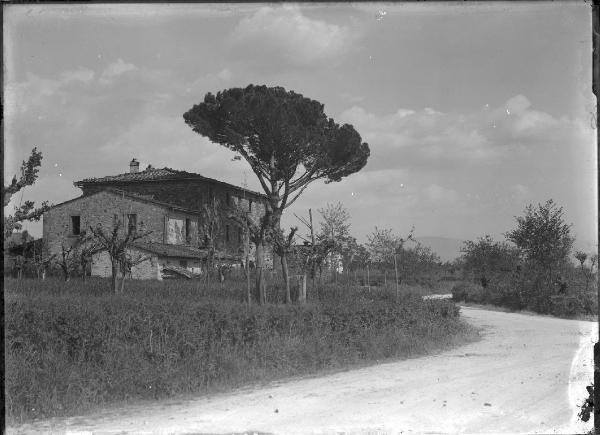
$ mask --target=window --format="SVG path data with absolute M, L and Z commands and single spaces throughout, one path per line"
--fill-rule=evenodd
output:
M 253 200 L 249 199 L 249 210 L 251 213 L 252 209 L 252 201 Z
M 71 225 L 72 235 L 80 235 L 80 216 L 71 216 Z
M 226 233 L 225 231 L 225 236 L 226 242 L 229 242 L 230 240 L 230 230 L 229 232 L 230 228 L 229 225 L 226 225 L 225 227 Z
M 128 234 L 135 233 L 137 229 L 137 215 L 135 214 L 129 214 L 127 215 L 128 221 Z
M 186 243 L 190 243 L 192 239 L 192 223 L 190 219 L 191 218 L 185 218 L 185 239 Z

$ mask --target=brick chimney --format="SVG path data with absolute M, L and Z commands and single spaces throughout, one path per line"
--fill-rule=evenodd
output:
M 130 173 L 138 173 L 139 171 L 139 162 L 134 158 L 133 158 L 129 165 L 130 169 Z

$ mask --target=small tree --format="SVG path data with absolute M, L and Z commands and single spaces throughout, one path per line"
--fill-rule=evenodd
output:
M 400 238 L 392 233 L 392 229 L 380 229 L 376 226 L 375 229 L 371 234 L 367 235 L 367 242 L 366 246 L 369 251 L 371 261 L 380 265 L 381 268 L 385 268 L 392 265 L 397 246 L 400 244 Z
M 544 204 L 539 204 L 534 209 L 533 205 L 528 205 L 525 210 L 525 216 L 516 217 L 517 228 L 505 234 L 506 238 L 517 246 L 528 263 L 538 269 L 547 282 L 552 282 L 559 267 L 568 259 L 574 239 L 570 234 L 571 225 L 565 224 L 563 216 L 563 208 L 559 207 L 550 199 Z
M 580 262 L 580 266 L 583 271 L 584 268 L 584 264 L 586 261 L 588 257 L 588 254 L 582 251 L 576 251 L 574 255 L 575 258 Z
M 519 254 L 518 249 L 504 242 L 500 242 L 494 241 L 490 235 L 486 235 L 475 241 L 465 241 L 461 250 L 464 270 L 469 273 L 476 276 L 478 280 L 483 287 L 487 287 L 491 278 L 503 272 L 510 272 L 515 270 L 519 260 Z
M 576 251 L 574 255 L 576 259 L 580 262 L 580 270 L 584 278 L 585 284 L 585 291 L 587 292 L 589 289 L 589 285 L 594 275 L 594 268 L 596 264 L 597 260 L 597 255 L 595 254 L 588 255 L 588 254 L 582 251 Z M 585 263 L 589 257 L 590 263 L 590 267 L 586 267 Z
M 12 196 L 26 187 L 34 184 L 38 177 L 39 167 L 41 166 L 42 154 L 34 147 L 27 161 L 23 161 L 20 170 L 21 174 L 18 179 L 15 175 L 9 185 L 3 187 L 3 206 L 6 207 L 10 202 Z M 14 232 L 21 229 L 23 221 L 38 221 L 46 210 L 51 206 L 45 200 L 40 207 L 36 208 L 34 202 L 30 201 L 25 202 L 16 207 L 13 215 L 4 216 L 4 241 Z
M 120 270 L 121 272 L 121 283 L 120 292 L 123 293 L 125 284 L 126 276 L 128 275 L 131 277 L 133 267 L 146 261 L 150 259 L 150 256 L 146 255 L 126 249 L 123 253 L 119 261 Z
M 50 266 L 54 263 L 57 254 L 46 255 L 42 249 L 40 252 L 35 252 L 33 256 L 32 260 L 38 279 L 45 280 L 47 271 Z
M 87 271 L 88 265 L 90 265 L 92 261 L 94 255 L 99 252 L 103 249 L 101 244 L 92 236 L 84 232 L 83 231 L 77 242 L 75 255 L 76 255 L 82 275 L 82 278 L 84 282 L 86 281 Z
M 71 246 L 67 246 L 63 243 L 61 246 L 61 251 L 57 258 L 56 262 L 62 271 L 65 282 L 70 281 L 71 275 L 76 268 L 77 264 L 76 252 L 75 247 Z
M 396 297 L 399 297 L 399 286 L 403 277 L 399 277 L 398 266 L 398 256 L 403 254 L 404 244 L 407 240 L 413 240 L 413 234 L 414 228 L 412 228 L 406 239 L 397 236 L 393 234 L 391 229 L 379 229 L 375 226 L 375 231 L 367 236 L 368 241 L 367 246 L 370 254 L 370 258 L 379 264 L 381 268 L 388 269 L 392 264 L 394 268 L 396 289 Z
M 207 93 L 203 101 L 184 114 L 184 120 L 194 131 L 239 154 L 248 162 L 259 181 L 269 201 L 270 213 L 265 214 L 268 218 L 267 227 L 278 234 L 281 230 L 281 219 L 283 211 L 293 203 L 311 183 L 317 180 L 334 183 L 364 167 L 369 155 L 369 147 L 350 124 L 339 125 L 325 115 L 323 104 L 279 87 L 273 87 L 249 85 L 245 88 L 232 88 L 216 94 Z M 285 246 L 279 247 L 287 300 L 290 292 Z M 272 239 L 274 243 L 284 242 L 288 237 L 278 235 Z
M 525 261 L 526 272 L 525 277 L 527 283 L 524 288 L 524 295 L 527 300 L 527 304 L 537 311 L 548 312 L 552 306 L 550 298 L 554 283 L 559 284 L 560 291 L 564 292 L 566 285 L 561 276 L 561 270 L 569 263 L 568 259 L 574 239 L 570 235 L 571 226 L 564 222 L 562 207 L 558 207 L 551 199 L 535 207 L 531 204 L 526 207 L 524 216 L 516 217 L 517 227 L 513 230 L 505 234 L 506 239 L 516 245 Z
M 320 231 L 317 236 L 317 240 L 321 242 L 325 240 L 331 240 L 333 245 L 332 254 L 343 255 L 343 248 L 349 241 L 350 216 L 347 210 L 340 201 L 336 205 L 328 203 L 326 208 L 318 210 L 321 215 Z M 337 267 L 334 267 L 335 276 L 337 281 Z
M 125 232 L 121 231 L 122 223 L 119 219 L 113 223 L 112 231 L 107 231 L 99 224 L 95 227 L 90 227 L 94 240 L 99 245 L 99 251 L 106 251 L 109 256 L 111 264 L 111 273 L 112 277 L 111 286 L 111 290 L 116 294 L 118 291 L 117 281 L 119 272 L 128 248 L 137 240 L 141 239 L 151 233 L 150 232 L 138 231 L 127 231 Z

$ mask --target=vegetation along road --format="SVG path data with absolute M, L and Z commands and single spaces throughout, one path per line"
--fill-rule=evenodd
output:
M 328 433 L 376 433 L 447 432 L 478 433 L 482 432 L 529 433 L 582 433 L 591 426 L 577 420 L 578 406 L 585 396 L 585 387 L 593 376 L 592 345 L 598 334 L 593 322 L 558 319 L 550 317 L 490 311 L 463 307 L 462 314 L 474 325 L 481 328 L 482 340 L 438 355 L 383 364 L 320 377 L 284 382 L 257 389 L 240 390 L 234 393 L 193 400 L 165 402 L 99 413 L 90 416 L 42 421 L 13 429 L 8 433 L 208 433 L 255 432 L 283 434 Z

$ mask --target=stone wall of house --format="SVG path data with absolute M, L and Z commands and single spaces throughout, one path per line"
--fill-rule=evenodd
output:
M 156 279 L 161 280 L 160 265 L 156 255 L 146 253 L 145 251 L 131 249 L 127 252 L 134 257 L 148 257 L 146 260 L 132 267 L 131 274 L 131 278 L 136 279 Z M 110 258 L 107 252 L 101 252 L 94 255 L 92 259 L 91 276 L 108 277 L 112 277 L 112 268 Z
M 60 253 L 62 244 L 73 245 L 78 237 L 73 231 L 72 216 L 80 216 L 80 231 L 89 231 L 89 227 L 100 224 L 110 232 L 116 219 L 122 223 L 123 234 L 127 229 L 128 215 L 133 214 L 137 215 L 137 229 L 151 232 L 141 240 L 149 242 L 174 243 L 182 240 L 182 235 L 169 238 L 165 228 L 171 220 L 177 220 L 185 222 L 186 217 L 196 224 L 189 226 L 197 228 L 198 215 L 180 213 L 171 211 L 161 206 L 106 192 L 101 192 L 94 195 L 79 198 L 52 208 L 43 215 L 43 235 L 47 250 L 52 253 Z M 199 245 L 198 235 L 196 231 L 189 243 Z M 180 227 L 179 231 L 186 229 Z
M 87 185 L 82 188 L 84 194 L 88 195 L 109 187 L 150 197 L 156 200 L 198 211 L 211 204 L 214 197 L 218 207 L 221 211 L 222 217 L 218 235 L 215 241 L 218 249 L 236 255 L 244 255 L 245 246 L 240 226 L 234 221 L 226 217 L 233 207 L 239 207 L 246 211 L 250 208 L 252 218 L 258 222 L 266 210 L 266 201 L 264 197 L 235 189 L 219 183 L 212 183 L 207 180 L 163 180 L 157 181 L 111 183 L 92 185 Z M 169 221 L 168 231 L 169 243 L 179 243 L 183 222 Z M 202 242 L 204 235 L 202 221 L 197 228 L 199 241 Z

